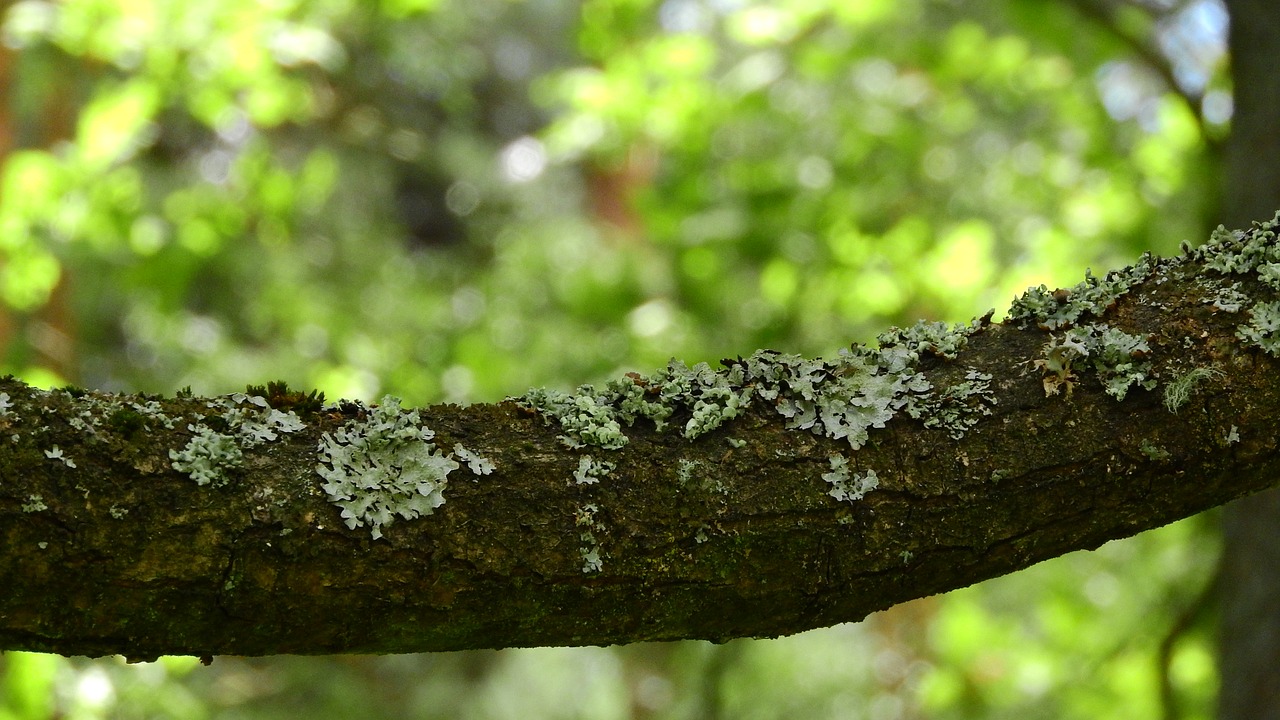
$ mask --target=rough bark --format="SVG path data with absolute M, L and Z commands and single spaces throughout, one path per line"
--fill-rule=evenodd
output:
M 1274 425 L 1280 417 L 1276 352 L 1269 330 L 1241 339 L 1277 291 L 1254 271 L 1258 254 L 1280 259 L 1280 249 L 1256 229 L 1249 240 L 1218 238 L 1233 263 L 1254 264 L 1229 274 L 1205 268 L 1225 256 L 1198 252 L 1068 291 L 1035 295 L 1052 315 L 982 325 L 958 352 L 922 352 L 919 368 L 936 391 L 959 387 L 977 372 L 992 375 L 985 407 L 992 411 L 968 428 L 929 427 L 935 417 L 897 415 L 851 451 L 851 443 L 794 426 L 778 411 L 783 399 L 756 399 L 738 416 L 690 441 L 681 431 L 690 410 L 679 408 L 663 431 L 644 418 L 625 429 L 628 441 L 621 449 L 568 448 L 564 427 L 515 403 L 431 407 L 418 411 L 436 449 L 462 464 L 443 487 L 444 504 L 416 519 L 347 528 L 318 470 L 317 447 L 375 411 L 354 403 L 309 408 L 306 401 L 283 393 L 267 393 L 274 406 L 293 407 L 303 424 L 286 430 L 245 423 L 246 414 L 267 412 L 245 397 L 163 399 L 35 390 L 11 379 L 0 381 L 0 648 L 99 655 L 120 652 L 134 659 L 165 654 L 376 653 L 776 635 L 857 619 L 909 599 L 973 584 L 1076 549 L 1095 547 L 1274 485 L 1279 462 Z M 1068 328 L 1114 328 L 1146 342 L 1120 359 L 1142 382 L 1108 394 L 1099 350 L 1063 367 Z M 209 473 L 188 450 L 206 428 L 244 439 L 242 455 Z M 836 493 L 834 457 L 856 471 L 877 471 L 879 485 L 860 498 Z M 580 482 L 583 456 L 614 463 L 614 471 Z M 485 457 L 492 474 L 470 474 L 467 457 Z
M 1273 490 L 1228 506 L 1224 515 L 1225 536 L 1221 575 L 1222 618 L 1219 636 L 1219 719 L 1224 720 L 1280 718 L 1280 611 L 1275 600 L 1280 594 L 1280 537 L 1275 530 L 1280 520 L 1280 490 Z M 1263 215 L 1280 205 L 1280 134 L 1275 131 L 1280 118 L 1280 76 L 1275 71 L 1275 57 L 1280 44 L 1280 4 L 1264 0 L 1227 0 L 1231 21 L 1229 39 L 1234 95 L 1234 110 L 1224 169 L 1224 222 L 1241 223 Z

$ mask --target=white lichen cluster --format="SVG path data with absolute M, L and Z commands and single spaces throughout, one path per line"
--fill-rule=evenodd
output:
M 177 471 L 188 474 L 198 485 L 225 486 L 230 480 L 227 470 L 240 467 L 243 460 L 243 454 L 234 437 L 216 432 L 207 426 L 191 424 L 187 428 L 195 434 L 181 451 L 170 450 L 169 455 L 172 467 Z
M 1146 339 L 1100 323 L 1073 327 L 1061 334 L 1051 337 L 1043 349 L 1043 357 L 1035 361 L 1035 365 L 1046 373 L 1043 381 L 1046 395 L 1057 395 L 1064 389 L 1070 394 L 1077 380 L 1076 369 L 1091 368 L 1103 384 L 1107 393 L 1121 401 L 1134 384 L 1147 389 L 1155 388 L 1156 380 L 1151 363 L 1145 359 L 1151 352 Z
M 194 435 L 181 450 L 170 450 L 169 455 L 173 469 L 187 474 L 199 485 L 223 486 L 230 482 L 229 470 L 240 467 L 243 462 L 243 451 L 261 444 L 277 440 L 281 433 L 294 433 L 305 427 L 296 414 L 271 408 L 264 398 L 239 393 L 208 400 L 205 406 L 214 411 L 225 432 L 217 431 L 207 423 L 203 415 L 196 415 L 197 422 L 186 426 Z M 170 425 L 172 420 L 160 411 L 158 403 L 154 408 L 134 402 L 130 407 L 142 415 Z
M 73 459 L 65 455 L 64 451 L 55 444 L 51 449 L 43 451 L 47 459 L 57 460 L 61 462 L 67 467 L 73 469 L 77 467 Z
M 461 466 L 451 456 L 441 453 L 432 441 L 435 433 L 422 425 L 418 411 L 402 411 L 398 397 L 385 396 L 381 403 L 365 412 L 363 417 L 351 420 L 332 433 L 325 432 L 318 447 L 316 471 L 326 482 L 322 486 L 330 502 L 342 509 L 341 516 L 349 528 L 369 527 L 374 539 L 382 537 L 382 529 L 398 516 L 406 520 L 432 514 L 443 503 L 448 474 Z
M 877 488 L 879 484 L 879 479 L 875 470 L 869 470 L 864 473 L 852 474 L 849 468 L 847 459 L 839 455 L 831 455 L 829 459 L 831 470 L 822 475 L 822 479 L 832 486 L 828 493 L 832 497 L 841 502 L 846 501 L 850 502 L 861 500 L 869 492 Z
M 612 462 L 599 460 L 590 455 L 585 455 L 580 458 L 578 467 L 573 474 L 575 482 L 580 485 L 596 484 L 602 478 L 616 469 L 616 464 Z
M 459 444 L 455 444 L 452 454 L 459 462 L 465 463 L 473 474 L 478 476 L 491 474 L 496 468 L 492 461 L 475 453 L 467 448 Z
M 982 323 L 949 327 L 941 323 L 921 323 L 905 330 L 894 328 L 880 336 L 878 350 L 856 345 L 833 360 L 811 359 L 764 350 L 743 359 L 724 361 L 724 368 L 716 372 L 703 362 L 691 367 L 675 360 L 649 378 L 633 373 L 610 382 L 601 390 L 587 384 L 573 394 L 537 388 L 514 400 L 560 426 L 562 442 L 571 447 L 595 446 L 618 450 L 629 442 L 623 428 L 645 418 L 661 431 L 676 418 L 682 420 L 681 434 L 690 440 L 713 431 L 755 404 L 784 416 L 787 427 L 847 441 L 855 450 L 867 442 L 869 429 L 881 428 L 899 412 L 941 418 L 932 422 L 958 437 L 973 424 L 975 416 L 988 411 L 993 400 L 985 379 L 973 373 L 953 388 L 936 389 L 919 369 L 920 358 L 929 355 L 952 360 Z

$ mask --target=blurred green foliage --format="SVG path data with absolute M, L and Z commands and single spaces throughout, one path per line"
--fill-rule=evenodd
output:
M 1071 2 L 640 0 L 470 0 L 223 0 L 24 0 L 8 5 L 2 29 L 9 74 L 9 152 L 0 171 L 0 369 L 49 386 L 66 382 L 112 390 L 228 392 L 278 377 L 336 398 L 399 394 L 410 403 L 492 401 L 539 384 L 563 388 L 678 358 L 711 361 L 764 347 L 819 355 L 919 318 L 960 321 L 997 307 L 1030 284 L 1057 286 L 1201 236 L 1217 204 L 1212 136 L 1226 132 L 1225 118 L 1202 111 L 1226 84 L 1211 2 L 1174 4 L 1190 19 L 1203 14 L 1196 79 L 1176 92 L 1124 42 L 1125 32 L 1174 32 L 1132 8 L 1123 34 L 1079 16 Z M 846 626 L 781 640 L 377 658 L 219 660 L 207 670 L 177 657 L 141 667 L 13 653 L 0 657 L 0 718 L 391 716 L 395 717 L 1132 717 L 1158 716 L 1156 647 L 1204 582 L 1217 550 L 1203 518 Z M 1203 623 L 1174 646 L 1171 678 L 1188 717 L 1207 717 L 1216 681 Z

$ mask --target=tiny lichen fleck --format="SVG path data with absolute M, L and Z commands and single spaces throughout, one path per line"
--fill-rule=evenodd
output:
M 1139 449 L 1147 458 L 1156 461 L 1163 461 L 1170 458 L 1171 454 L 1167 449 L 1152 442 L 1148 439 L 1143 439 Z
M 603 566 L 602 551 L 595 533 L 604 531 L 604 525 L 595 518 L 599 508 L 596 504 L 588 503 L 579 507 L 575 513 L 575 524 L 579 531 L 580 548 L 579 552 L 583 561 L 582 572 L 587 573 L 599 572 Z
M 475 475 L 487 475 L 492 473 L 496 468 L 493 462 L 487 458 L 479 455 L 465 447 L 456 443 L 451 454 L 459 461 L 467 464 L 468 469 Z
M 827 493 L 838 501 L 847 501 L 851 502 L 862 499 L 866 493 L 877 488 L 879 483 L 878 476 L 874 470 L 869 470 L 864 474 L 851 474 L 847 459 L 839 455 L 833 455 L 828 458 L 832 471 L 823 474 L 821 478 L 832 486 Z
M 14 406 L 10 400 L 10 396 L 6 393 L 0 392 L 0 417 L 5 417 L 10 415 L 9 409 Z
M 580 485 L 595 484 L 602 478 L 616 469 L 616 463 L 597 460 L 590 455 L 580 457 L 578 468 L 573 474 L 576 483 Z
M 1236 425 L 1232 425 L 1223 440 L 1228 444 L 1238 443 L 1241 439 Z
M 49 509 L 43 500 L 42 494 L 32 494 L 28 496 L 28 501 L 21 505 L 21 511 L 25 513 L 32 513 L 39 512 Z
M 67 457 L 62 449 L 55 445 L 49 450 L 44 451 L 46 458 L 53 460 L 58 460 L 64 463 L 69 468 L 75 468 L 77 467 L 75 463 L 71 458 Z

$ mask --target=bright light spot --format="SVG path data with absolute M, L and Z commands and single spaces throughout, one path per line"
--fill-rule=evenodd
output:
M 660 299 L 656 299 L 635 308 L 627 316 L 628 327 L 633 334 L 640 337 L 650 338 L 658 336 L 670 327 L 673 321 L 672 309 L 667 301 Z
M 1214 90 L 1206 93 L 1202 101 L 1202 112 L 1205 120 L 1211 124 L 1218 125 L 1226 124 L 1231 118 L 1234 112 L 1233 101 L 1230 93 L 1222 90 Z
M 534 138 L 525 136 L 509 144 L 501 153 L 501 165 L 504 176 L 510 181 L 520 183 L 531 181 L 541 175 L 545 168 L 547 160 L 545 149 L 542 143 Z
M 812 155 L 800 161 L 797 168 L 797 181 L 804 187 L 812 189 L 822 189 L 827 187 L 831 184 L 834 174 L 830 163 L 823 157 Z
M 219 322 L 211 317 L 203 316 L 192 316 L 186 320 L 180 336 L 180 342 L 185 350 L 195 355 L 205 355 L 210 353 L 218 347 L 223 335 L 222 328 Z
M 75 696 L 77 701 L 88 708 L 98 710 L 104 709 L 110 704 L 114 697 L 114 688 L 108 675 L 101 668 L 91 667 L 83 672 L 79 677 L 75 686 Z
M 685 32 L 692 32 L 699 33 L 707 31 L 710 27 L 711 19 L 709 10 L 696 0 L 668 0 L 661 5 L 659 12 L 659 21 L 665 31 L 676 33 Z
M 470 369 L 461 365 L 454 365 L 447 369 L 441 376 L 441 382 L 446 402 L 461 403 L 469 401 L 474 385 L 474 375 Z

